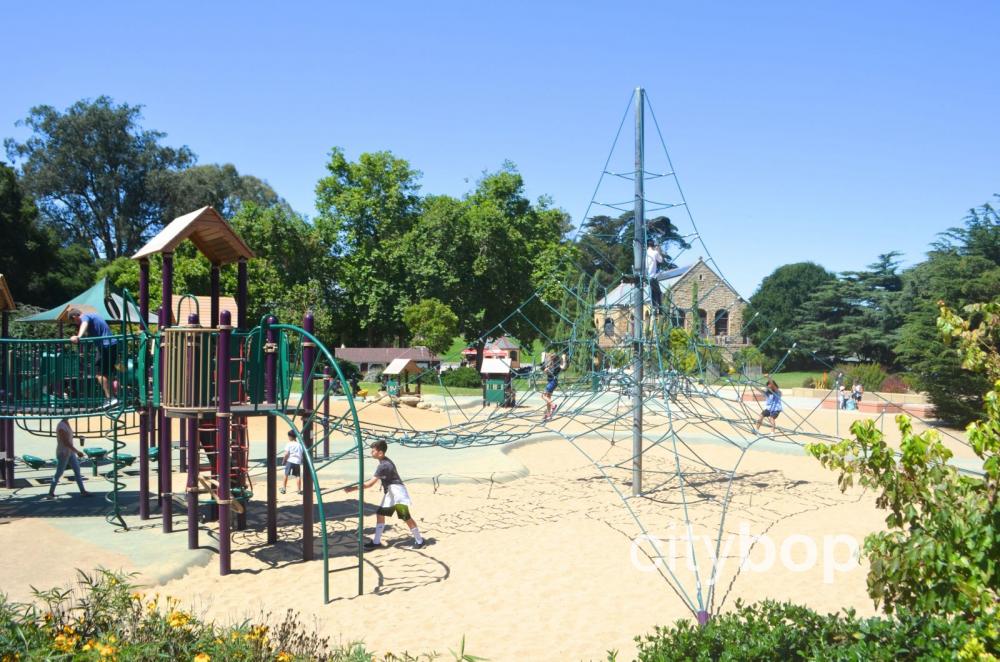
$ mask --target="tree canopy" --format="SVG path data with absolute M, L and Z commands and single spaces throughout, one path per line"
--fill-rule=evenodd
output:
M 85 244 L 96 259 L 112 260 L 137 250 L 162 224 L 167 195 L 164 186 L 165 174 L 193 164 L 194 156 L 187 147 L 173 148 L 159 144 L 166 134 L 140 128 L 141 106 L 117 105 L 108 97 L 102 96 L 93 101 L 80 100 L 62 112 L 48 105 L 35 106 L 20 124 L 29 128 L 33 133 L 23 144 L 10 139 L 4 140 L 8 158 L 19 164 L 25 188 L 37 201 L 44 221 L 57 227 L 69 242 Z

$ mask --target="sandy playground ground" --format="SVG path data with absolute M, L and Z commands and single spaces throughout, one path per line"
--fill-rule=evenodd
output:
M 262 467 L 254 469 L 258 495 L 249 510 L 249 528 L 233 533 L 232 575 L 219 577 L 214 523 L 202 525 L 201 550 L 187 551 L 184 507 L 174 506 L 174 534 L 161 534 L 159 515 L 145 522 L 129 516 L 130 532 L 116 531 L 100 517 L 105 507 L 99 498 L 80 499 L 70 481 L 60 485 L 56 501 L 43 500 L 50 469 L 33 472 L 20 466 L 18 488 L 0 494 L 0 542 L 7 551 L 0 589 L 16 600 L 30 600 L 32 586 L 47 587 L 71 582 L 76 568 L 108 567 L 136 572 L 151 592 L 175 596 L 206 616 L 221 621 L 262 620 L 262 614 L 294 609 L 335 641 L 363 641 L 373 652 L 449 652 L 465 637 L 467 651 L 494 660 L 604 659 L 609 649 L 628 660 L 636 651 L 633 637 L 692 614 L 689 605 L 712 605 L 713 612 L 731 609 L 737 600 L 792 600 L 825 612 L 853 606 L 863 615 L 875 612 L 865 590 L 866 565 L 852 558 L 852 543 L 884 525 L 871 494 L 857 488 L 841 494 L 834 475 L 798 449 L 809 433 L 847 434 L 848 425 L 862 414 L 815 409 L 815 402 L 788 403 L 776 436 L 763 439 L 747 454 L 707 437 L 750 434 L 734 422 L 691 423 L 680 435 L 689 440 L 676 457 L 670 444 L 655 448 L 644 456 L 646 496 L 627 503 L 648 534 L 658 539 L 665 562 L 651 563 L 652 542 L 634 542 L 643 531 L 589 455 L 624 495 L 629 493 L 631 436 L 627 421 L 611 434 L 583 435 L 571 443 L 557 433 L 579 434 L 585 423 L 559 416 L 543 429 L 536 414 L 537 439 L 509 446 L 465 449 L 389 448 L 414 500 L 413 512 L 429 545 L 411 550 L 406 526 L 393 522 L 385 534 L 386 548 L 364 555 L 365 594 L 357 596 L 355 500 L 335 489 L 357 472 L 356 463 L 328 468 L 320 474 L 330 533 L 331 604 L 322 605 L 322 568 L 317 525 L 316 561 L 302 562 L 301 499 L 293 489 L 279 497 L 279 544 L 265 545 Z M 431 429 L 449 424 L 443 413 L 407 409 L 406 419 L 417 428 Z M 31 438 L 19 430 L 18 451 L 52 456 L 52 440 Z M 397 426 L 399 412 L 372 405 L 361 412 L 367 422 Z M 252 456 L 263 459 L 264 419 L 251 419 Z M 379 489 L 369 491 L 365 533 L 371 535 Z M 85 469 L 89 490 L 106 490 L 108 485 Z M 134 511 L 136 479 L 129 478 L 125 501 Z M 720 563 L 714 582 L 710 570 L 717 543 Z M 720 468 L 731 469 L 740 461 L 732 485 Z M 961 459 L 972 455 L 958 443 L 952 444 Z M 896 427 L 890 417 L 883 426 L 890 439 Z M 176 474 L 174 492 L 182 493 L 183 476 Z M 717 535 L 727 499 L 721 542 Z M 647 421 L 656 439 L 657 420 Z M 682 491 L 677 466 L 685 476 Z

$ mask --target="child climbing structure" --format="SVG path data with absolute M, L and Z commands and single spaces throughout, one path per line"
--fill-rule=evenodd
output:
M 132 257 L 140 264 L 138 301 L 126 291 L 118 298 L 103 284 L 84 301 L 76 298 L 51 312 L 62 333 L 62 316 L 71 309 L 97 313 L 112 322 L 112 335 L 98 338 L 26 340 L 9 338 L 8 316 L 15 306 L 4 281 L 0 280 L 0 451 L 3 462 L 3 487 L 15 486 L 14 424 L 33 435 L 54 436 L 58 421 L 67 418 L 79 436 L 108 439 L 111 453 L 91 447 L 85 450 L 107 454 L 113 468 L 105 475 L 111 483 L 109 520 L 125 529 L 123 486 L 119 471 L 137 459 L 121 451 L 123 435 L 138 432 L 138 517 L 150 520 L 158 506 L 163 534 L 173 532 L 175 504 L 186 506 L 188 547 L 199 547 L 200 521 L 217 522 L 221 575 L 230 573 L 231 527 L 246 527 L 246 510 L 257 502 L 250 470 L 251 454 L 247 420 L 254 416 L 267 416 L 265 499 L 267 542 L 277 543 L 277 418 L 285 420 L 305 449 L 306 468 L 302 498 L 303 559 L 313 559 L 314 506 L 319 506 L 325 562 L 326 541 L 321 494 L 312 461 L 313 445 L 333 427 L 318 420 L 335 386 L 348 395 L 347 413 L 358 444 L 345 454 L 360 458 L 360 438 L 350 390 L 331 353 L 312 335 L 312 315 L 307 313 L 301 327 L 281 323 L 267 314 L 254 329 L 247 322 L 247 264 L 254 253 L 213 208 L 206 207 L 175 219 Z M 173 311 L 173 251 L 188 238 L 211 263 L 209 309 L 201 312 L 196 302 L 186 320 L 179 319 L 182 306 Z M 236 320 L 228 310 L 220 311 L 220 269 L 233 264 L 237 267 Z M 161 265 L 161 305 L 155 315 L 150 312 L 150 269 L 155 260 Z M 186 478 L 184 487 L 173 485 L 173 451 Z M 114 383 L 114 398 L 104 398 L 98 384 L 100 375 Z M 293 392 L 293 374 L 302 386 L 322 384 L 322 389 L 299 387 Z M 28 456 L 23 461 L 29 466 L 45 460 Z M 109 361 L 107 345 L 115 345 L 115 357 Z M 361 544 L 359 528 L 359 591 Z M 362 498 L 359 494 L 359 527 Z

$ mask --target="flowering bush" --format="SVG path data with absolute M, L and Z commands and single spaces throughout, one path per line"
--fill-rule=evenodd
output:
M 205 621 L 182 607 L 175 598 L 140 593 L 128 576 L 106 570 L 99 570 L 92 574 L 80 572 L 78 589 L 36 591 L 33 604 L 15 604 L 0 593 L 0 661 L 57 659 L 111 662 L 117 660 L 191 660 L 198 662 L 237 660 L 288 662 L 317 659 L 349 662 L 374 660 L 374 656 L 359 643 L 330 647 L 328 640 L 307 630 L 290 609 L 280 621 L 265 613 L 258 623 L 248 621 L 235 626 L 224 627 Z M 402 662 L 433 658 L 386 653 L 384 659 Z

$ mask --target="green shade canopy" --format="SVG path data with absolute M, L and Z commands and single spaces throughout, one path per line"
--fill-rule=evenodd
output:
M 106 278 L 98 281 L 95 285 L 62 304 L 43 312 L 19 319 L 20 322 L 64 322 L 68 321 L 66 313 L 71 308 L 77 308 L 84 312 L 95 312 L 99 314 L 108 322 L 120 322 L 125 309 L 123 297 L 111 292 Z M 137 307 L 129 302 L 128 307 L 128 322 L 138 323 L 140 319 L 140 313 Z M 158 324 L 157 315 L 151 312 L 146 324 Z M 108 305 L 108 297 L 113 302 L 113 306 Z

